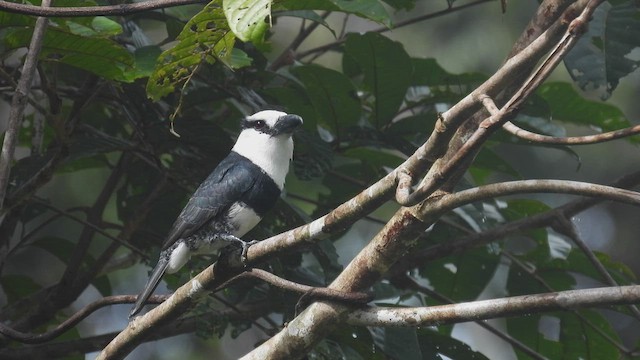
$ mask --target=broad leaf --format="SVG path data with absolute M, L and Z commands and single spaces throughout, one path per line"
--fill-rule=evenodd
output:
M 629 55 L 640 46 L 640 11 L 636 1 L 627 1 L 613 6 L 606 2 L 596 9 L 590 22 L 587 33 L 582 36 L 578 42 L 564 60 L 569 73 L 583 90 L 597 90 L 602 99 L 607 99 L 617 87 L 619 80 L 636 70 L 640 64 L 640 60 Z
M 277 4 L 287 10 L 316 10 L 339 11 L 359 16 L 389 26 L 391 25 L 391 19 L 383 4 L 378 0 L 306 0 L 302 1 L 298 0 L 285 0 Z
M 26 276 L 18 275 L 3 274 L 0 278 L 0 284 L 9 304 L 13 303 L 41 289 L 41 286 L 32 279 Z
M 102 37 L 88 37 L 75 34 L 67 29 L 56 27 L 49 27 L 45 33 L 40 58 L 44 61 L 62 63 L 83 69 L 108 79 L 129 82 L 134 80 L 136 76 L 132 73 L 134 61 L 132 55 L 125 48 L 113 41 Z M 29 28 L 10 29 L 2 41 L 8 49 L 15 49 L 28 46 L 32 35 L 33 29 Z
M 429 329 L 418 329 L 417 334 L 422 354 L 422 359 L 438 359 L 443 355 L 450 359 L 484 360 L 488 358 L 481 353 L 471 349 L 470 346 L 456 339 Z
M 390 122 L 395 116 L 404 98 L 411 81 L 413 71 L 411 60 L 401 44 L 376 33 L 367 33 L 363 35 L 349 34 L 345 46 L 345 58 L 351 57 L 364 74 L 364 86 L 375 98 L 372 110 L 373 114 L 372 121 L 376 128 L 381 128 Z
M 156 67 L 147 84 L 147 93 L 152 99 L 157 100 L 170 93 L 190 79 L 199 66 L 204 63 L 212 64 L 219 60 L 226 63 L 233 54 L 232 50 L 235 42 L 235 37 L 228 26 L 223 10 L 213 1 L 187 23 L 177 39 L 179 43 L 174 47 L 167 50 L 160 55 Z
M 390 358 L 408 360 L 419 360 L 423 359 L 422 354 L 416 333 L 416 330 L 412 328 L 398 328 L 394 327 L 380 328 L 370 328 L 370 329 L 375 345 L 379 348 Z M 434 359 L 439 359 L 439 357 L 435 357 Z
M 223 0 L 223 9 L 230 28 L 238 39 L 246 42 L 250 41 L 257 45 L 263 44 L 265 33 L 271 23 L 271 8 L 272 0 Z
M 586 100 L 577 93 L 570 84 L 557 82 L 543 84 L 537 93 L 546 101 L 551 113 L 549 114 L 552 119 L 571 123 L 583 126 L 591 126 L 599 129 L 603 131 L 611 131 L 629 127 L 630 123 L 623 113 L 615 106 L 594 101 Z M 636 138 L 629 138 L 636 142 L 640 140 Z
M 360 117 L 361 107 L 356 95 L 356 91 L 352 83 L 343 75 L 336 71 L 322 67 L 313 65 L 292 68 L 292 73 L 302 81 L 305 86 L 308 96 L 318 116 L 319 124 L 323 125 L 326 129 L 331 131 L 334 135 L 339 137 L 342 128 L 348 127 L 356 124 Z

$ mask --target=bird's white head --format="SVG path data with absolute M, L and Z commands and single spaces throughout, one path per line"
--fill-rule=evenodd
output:
M 283 188 L 285 179 L 293 153 L 293 141 L 291 136 L 294 130 L 304 122 L 300 116 L 273 110 L 265 110 L 254 114 L 244 119 L 242 123 L 242 130 L 232 150 L 237 153 L 247 158 L 260 167 L 275 181 L 279 188 Z

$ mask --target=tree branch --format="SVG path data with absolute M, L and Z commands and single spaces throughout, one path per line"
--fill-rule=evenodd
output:
M 583 182 L 564 180 L 519 180 L 486 185 L 436 197 L 418 206 L 417 212 L 421 218 L 431 218 L 442 214 L 463 205 L 482 200 L 496 197 L 528 193 L 556 193 L 587 196 L 601 199 L 612 200 L 634 205 L 640 205 L 640 193 L 624 189 L 603 185 Z
M 66 358 L 72 355 L 83 355 L 90 352 L 98 351 L 105 347 L 119 332 L 90 337 L 31 346 L 25 346 L 17 348 L 4 348 L 0 350 L 0 358 L 21 360 L 26 359 L 37 359 Z M 143 341 L 152 341 L 187 333 L 193 333 L 202 322 L 212 322 L 224 320 L 254 319 L 266 315 L 273 305 L 269 302 L 261 301 L 262 302 L 245 305 L 238 308 L 211 312 L 183 318 L 161 327 L 155 328 L 153 333 Z
M 0 334 L 1 334 L 13 340 L 28 344 L 35 344 L 47 342 L 61 335 L 76 325 L 85 318 L 94 312 L 104 307 L 119 304 L 125 304 L 134 303 L 136 299 L 136 295 L 120 295 L 116 296 L 110 296 L 97 300 L 82 308 L 52 330 L 39 334 L 26 333 L 18 331 L 0 322 Z M 149 298 L 149 303 L 160 303 L 166 300 L 167 295 L 154 295 Z
M 183 5 L 204 3 L 207 1 L 201 0 L 150 0 L 136 3 L 102 6 L 73 7 L 44 8 L 36 6 L 16 3 L 0 0 L 0 9 L 9 12 L 42 17 L 73 17 L 96 16 L 105 16 L 128 15 L 140 12 Z
M 379 308 L 357 309 L 348 314 L 346 322 L 352 325 L 362 326 L 403 327 L 421 327 L 481 320 L 502 317 L 523 315 L 548 311 L 564 311 L 588 307 L 616 305 L 626 305 L 640 302 L 640 285 L 612 287 L 556 292 L 521 296 L 428 307 L 398 308 Z
M 640 134 L 640 125 L 638 125 L 622 129 L 599 134 L 570 137 L 557 137 L 538 134 L 521 128 L 511 122 L 506 122 L 503 126 L 504 130 L 517 137 L 531 142 L 555 145 L 580 145 L 593 144 L 605 142 Z
M 23 118 L 24 110 L 28 99 L 33 77 L 37 68 L 37 61 L 41 48 L 44 35 L 48 22 L 47 18 L 39 17 L 36 21 L 28 51 L 26 55 L 21 75 L 15 90 L 10 109 L 8 123 L 8 127 L 5 133 L 3 144 L 0 156 L 0 208 L 3 208 L 10 177 L 11 163 L 13 160 L 15 149 L 18 139 L 18 134 Z M 41 7 L 33 7 L 42 10 L 50 6 L 51 0 L 42 0 Z
M 421 212 L 429 209 L 416 207 L 400 209 L 387 224 L 349 264 L 329 287 L 346 291 L 359 291 L 372 285 L 399 259 L 409 251 L 418 236 L 438 218 L 436 214 L 426 222 Z M 245 356 L 244 359 L 288 359 L 301 357 L 332 330 L 349 309 L 340 305 L 320 302 L 314 304 L 288 323 L 286 328 Z M 520 52 L 512 58 L 493 76 L 478 89 L 482 90 L 467 97 L 450 109 L 443 121 L 437 124 L 433 134 L 440 132 L 437 136 L 432 135 L 423 147 L 428 155 L 436 155 L 439 145 L 445 149 L 449 141 L 445 139 L 453 134 L 458 126 L 466 120 L 465 115 L 470 115 L 478 109 L 477 95 L 485 93 L 490 95 L 499 93 L 503 89 L 499 84 L 505 86 L 510 83 L 509 79 L 517 69 L 526 69 L 540 57 L 547 44 L 552 47 L 557 32 L 562 32 L 566 20 L 570 19 L 581 12 L 570 12 L 566 18 L 559 19 L 540 37 L 533 42 L 530 47 Z M 455 130 L 450 130 L 446 125 L 448 120 Z M 520 90 L 516 95 L 516 99 L 526 91 Z M 458 171 L 464 171 L 467 166 L 462 166 Z M 442 195 L 437 193 L 433 198 Z
M 474 322 L 479 326 L 493 334 L 508 343 L 515 348 L 520 350 L 528 355 L 533 359 L 539 360 L 543 360 L 547 359 L 517 339 L 489 324 L 483 321 L 475 320 Z M 453 300 L 426 287 L 419 284 L 405 273 L 393 278 L 391 283 L 395 286 L 400 286 L 400 288 L 408 288 L 425 294 L 434 299 L 447 304 L 451 304 L 455 303 Z

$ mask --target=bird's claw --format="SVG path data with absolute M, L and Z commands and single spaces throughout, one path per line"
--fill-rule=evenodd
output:
M 244 267 L 248 267 L 248 262 L 247 255 L 249 247 L 257 243 L 259 241 L 255 240 L 251 240 L 253 241 L 243 242 L 242 246 L 241 261 Z

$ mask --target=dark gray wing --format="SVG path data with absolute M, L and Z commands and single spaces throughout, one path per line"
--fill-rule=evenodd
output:
M 221 162 L 199 187 L 192 196 L 174 223 L 167 237 L 162 249 L 167 249 L 179 239 L 187 237 L 193 234 L 214 218 L 222 213 L 241 198 L 243 194 L 250 190 L 256 180 L 251 171 L 251 167 L 243 162 L 250 162 L 245 158 L 232 152 Z

